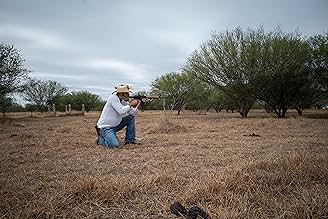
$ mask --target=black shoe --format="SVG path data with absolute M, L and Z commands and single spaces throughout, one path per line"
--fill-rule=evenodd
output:
M 195 219 L 199 216 L 204 219 L 209 219 L 209 215 L 202 209 L 200 207 L 194 206 L 192 207 L 191 207 L 188 213 L 187 218 L 188 219 Z
M 185 216 L 187 215 L 187 211 L 185 207 L 180 203 L 178 202 L 176 202 L 170 206 L 170 211 L 174 214 L 178 216 Z

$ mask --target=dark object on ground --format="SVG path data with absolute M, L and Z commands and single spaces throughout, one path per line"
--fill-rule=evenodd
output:
M 183 216 L 187 215 L 187 211 L 181 203 L 177 202 L 176 202 L 170 206 L 170 209 L 172 213 L 178 216 Z
M 199 207 L 195 206 L 191 207 L 187 213 L 187 211 L 185 207 L 180 203 L 178 202 L 176 202 L 170 206 L 170 209 L 172 213 L 178 216 L 182 216 L 188 219 L 197 219 L 198 215 L 199 216 L 204 219 L 210 219 L 210 218 L 206 212 Z
M 194 206 L 192 207 L 191 207 L 188 213 L 187 219 L 195 219 L 199 216 L 203 218 L 204 219 L 210 219 L 208 215 L 204 210 L 199 207 L 195 206 Z
M 260 137 L 260 135 L 253 133 L 252 134 L 246 135 L 243 136 L 250 137 Z
M 10 137 L 18 136 L 17 135 L 17 134 L 11 134 Z

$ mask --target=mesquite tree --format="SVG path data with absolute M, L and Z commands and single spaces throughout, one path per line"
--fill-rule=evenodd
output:
M 311 57 L 310 68 L 313 75 L 312 75 L 315 81 L 315 87 L 322 91 L 326 98 L 328 98 L 328 33 L 317 35 L 316 35 L 312 37 L 308 40 L 311 50 Z
M 280 118 L 284 118 L 288 109 L 289 108 L 300 103 L 300 99 L 305 99 L 309 95 L 305 91 L 309 84 L 310 77 L 309 76 L 309 72 L 307 66 L 310 59 L 310 50 L 308 45 L 301 35 L 296 33 L 284 33 L 279 30 L 274 32 L 267 34 L 266 41 L 267 47 L 265 55 L 265 71 L 263 71 L 260 78 L 263 85 L 261 90 L 258 94 L 259 99 L 265 102 L 269 110 L 275 113 Z
M 24 67 L 24 61 L 25 61 L 19 51 L 12 46 L 4 44 L 0 44 L 0 104 L 2 108 L 4 114 L 6 107 L 3 107 L 8 104 L 8 100 L 10 99 L 7 95 L 12 93 L 21 91 L 25 80 L 29 71 Z
M 49 81 L 37 80 L 33 80 L 32 78 L 26 86 L 24 93 L 24 99 L 29 102 L 33 104 L 42 112 L 46 111 L 47 107 L 51 104 L 55 103 L 58 98 L 62 96 L 67 92 L 67 88 L 55 81 L 47 80 Z
M 193 89 L 193 94 L 191 98 L 188 102 L 186 107 L 196 112 L 200 110 L 204 110 L 206 113 L 207 109 L 211 107 L 210 98 L 209 98 L 212 91 L 211 90 L 209 86 L 205 83 L 196 79 L 194 79 L 198 81 L 197 82 L 195 81 Z
M 264 69 L 262 57 L 263 57 L 265 35 L 263 29 L 243 31 L 239 28 L 238 28 L 233 31 L 219 34 L 214 34 L 210 40 L 202 45 L 200 49 L 195 51 L 187 60 L 184 70 L 203 81 L 204 81 L 222 90 L 233 101 L 242 117 L 247 117 L 248 113 L 257 97 L 257 91 L 261 89 L 258 76 Z
M 151 93 L 158 95 L 162 98 L 165 99 L 166 105 L 171 110 L 176 109 L 179 115 L 181 111 L 192 97 L 194 90 L 194 85 L 195 81 L 192 77 L 185 73 L 179 73 L 174 72 L 163 75 L 152 82 L 152 89 Z

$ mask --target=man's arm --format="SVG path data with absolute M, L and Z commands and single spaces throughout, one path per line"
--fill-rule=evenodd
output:
M 138 112 L 138 106 L 140 105 L 141 101 L 139 100 L 132 100 L 130 103 L 130 105 L 134 106 L 132 107 L 131 107 L 130 111 L 128 113 L 129 115 L 136 116 Z
M 128 113 L 131 108 L 130 104 L 124 105 L 121 103 L 118 97 L 113 96 L 113 97 L 110 98 L 111 104 L 111 105 L 115 110 L 118 114 L 123 115 L 127 113 Z

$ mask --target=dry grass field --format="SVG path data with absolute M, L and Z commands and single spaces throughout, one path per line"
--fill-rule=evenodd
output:
M 263 112 L 251 112 L 249 118 L 241 119 L 237 113 L 209 113 L 205 115 L 198 115 L 192 112 L 186 112 L 179 116 L 161 112 L 149 111 L 140 113 L 137 119 L 137 133 L 141 145 L 129 145 L 113 150 L 95 145 L 96 134 L 93 126 L 97 120 L 100 113 L 90 113 L 85 116 L 20 118 L 16 116 L 0 126 L 1 151 L 0 162 L 0 218 L 173 218 L 179 218 L 170 212 L 170 205 L 179 200 L 188 210 L 191 206 L 201 207 L 213 218 L 328 218 L 328 124 L 327 113 L 309 112 L 303 117 L 291 116 L 286 119 L 276 119 Z M 254 133 L 260 136 L 248 136 Z

